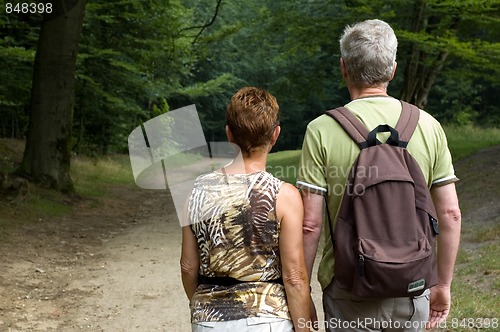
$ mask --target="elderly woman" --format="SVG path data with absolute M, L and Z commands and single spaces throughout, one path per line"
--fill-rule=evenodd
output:
M 280 134 L 279 117 L 279 107 L 275 98 L 266 91 L 252 87 L 246 87 L 237 92 L 232 98 L 227 108 L 227 120 L 226 133 L 230 142 L 235 144 L 241 149 L 242 163 L 235 163 L 197 178 L 188 203 L 187 214 L 189 226 L 183 227 L 181 265 L 183 286 L 190 301 L 192 331 L 308 331 L 310 308 L 309 282 L 304 260 L 302 233 L 303 209 L 300 195 L 295 187 L 276 178 L 266 171 L 266 157 Z

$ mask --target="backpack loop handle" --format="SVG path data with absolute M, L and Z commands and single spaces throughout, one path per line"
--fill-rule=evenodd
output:
M 395 146 L 399 146 L 399 135 L 397 131 L 393 128 L 390 126 L 386 124 L 382 125 L 379 125 L 368 134 L 368 140 L 367 138 L 368 147 L 370 147 L 381 144 L 381 142 L 376 138 L 377 133 L 384 132 L 390 132 L 390 136 L 386 142 L 385 143 Z

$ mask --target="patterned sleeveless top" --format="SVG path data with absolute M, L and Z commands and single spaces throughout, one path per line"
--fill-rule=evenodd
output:
M 200 259 L 200 275 L 208 277 L 230 277 L 243 282 L 230 286 L 199 285 L 190 304 L 193 323 L 205 321 L 226 321 L 258 316 L 290 319 L 283 285 L 265 281 L 281 278 L 281 264 L 279 252 L 279 241 L 280 223 L 276 216 L 276 198 L 283 182 L 266 172 L 261 172 L 246 174 L 225 174 L 214 172 L 197 178 L 188 205 L 188 214 L 192 229 L 198 242 Z

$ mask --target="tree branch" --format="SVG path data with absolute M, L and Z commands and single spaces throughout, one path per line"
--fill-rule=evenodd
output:
M 192 44 L 195 44 L 200 35 L 201 35 L 206 28 L 212 25 L 215 21 L 218 15 L 219 10 L 222 3 L 222 0 L 218 0 L 213 17 L 212 18 L 209 22 L 203 25 L 184 28 L 178 31 L 179 34 L 184 31 L 196 29 L 200 29 L 200 30 L 192 42 Z

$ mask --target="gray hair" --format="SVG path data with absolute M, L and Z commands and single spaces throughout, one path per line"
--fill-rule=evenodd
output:
M 383 85 L 387 85 L 390 80 L 396 62 L 397 44 L 397 39 L 393 30 L 386 22 L 377 19 L 373 20 L 367 20 L 345 28 L 344 32 L 340 40 L 340 46 L 341 56 L 344 62 L 349 79 L 352 84 L 358 87 L 371 87 Z

